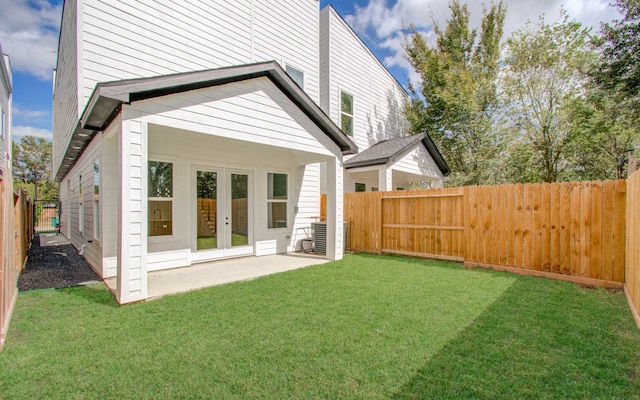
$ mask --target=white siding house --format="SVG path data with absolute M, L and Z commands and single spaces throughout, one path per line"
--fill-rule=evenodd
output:
M 13 90 L 12 85 L 12 72 L 9 57 L 3 53 L 1 45 L 0 48 L 0 179 L 11 187 L 12 178 L 11 167 L 11 155 L 12 97 Z
M 443 178 L 449 170 L 441 155 L 428 137 L 425 141 L 413 140 L 411 148 L 404 147 L 407 141 L 402 138 L 409 134 L 410 126 L 404 114 L 404 107 L 410 96 L 330 4 L 320 11 L 320 105 L 330 118 L 354 140 L 361 152 L 357 164 L 345 157 L 344 192 L 352 192 L 357 190 L 394 190 L 420 184 L 435 187 L 442 187 Z M 397 139 L 400 141 L 387 147 L 401 152 L 380 158 L 379 150 L 374 148 L 379 142 Z
M 406 133 L 406 123 L 401 116 L 406 93 L 346 25 L 328 36 L 349 34 L 343 46 L 351 46 L 368 65 L 354 82 L 354 72 L 335 64 L 341 56 L 332 55 L 331 65 L 323 59 L 334 47 L 320 36 L 333 20 L 321 17 L 318 0 L 247 0 L 230 2 L 223 0 L 195 0 L 188 2 L 169 0 L 68 0 L 64 2 L 54 93 L 54 174 L 60 185 L 62 231 L 104 278 L 117 277 L 117 300 L 122 303 L 146 299 L 148 271 L 189 266 L 194 263 L 235 256 L 257 256 L 294 251 L 308 234 L 310 225 L 319 215 L 320 192 L 327 194 L 327 259 L 342 258 L 342 203 L 346 159 L 358 151 L 357 142 L 365 149 L 384 138 L 399 137 Z M 432 168 L 431 150 L 416 145 L 390 157 L 401 173 L 413 175 L 434 169 L 419 168 L 416 159 Z M 340 128 L 339 89 L 354 94 L 354 130 L 347 135 Z M 381 85 L 358 91 L 364 81 Z
M 11 67 L 8 56 L 4 54 L 0 45 L 0 247 L 0 295 L 0 350 L 3 346 L 12 312 L 17 298 L 17 270 L 15 250 L 14 200 L 11 155 L 12 96 L 13 92 Z

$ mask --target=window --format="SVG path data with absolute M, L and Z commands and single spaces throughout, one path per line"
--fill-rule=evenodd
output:
M 353 96 L 345 92 L 341 92 L 341 106 L 340 111 L 341 129 L 346 135 L 353 136 Z
M 378 187 L 372 187 L 371 190 L 373 192 L 377 192 L 379 190 Z
M 301 89 L 304 89 L 304 73 L 301 71 L 288 65 L 287 65 L 285 69 L 288 74 Z
M 84 231 L 84 212 L 83 201 L 82 180 L 82 175 L 79 175 L 78 185 L 79 199 L 79 230 L 82 234 Z
M 366 184 L 362 183 L 355 183 L 355 192 L 366 192 Z
M 1 108 L 0 107 L 0 112 L 1 116 L 0 121 L 0 138 L 4 138 L 5 136 L 5 126 L 6 124 L 5 119 L 6 119 L 4 110 Z
M 94 163 L 94 179 L 93 202 L 94 231 L 93 235 L 95 239 L 99 239 L 101 230 L 100 223 L 100 175 L 99 158 Z
M 267 199 L 268 215 L 268 228 L 287 228 L 287 211 L 288 189 L 288 177 L 286 174 L 268 173 L 268 195 Z
M 397 187 L 396 190 L 398 191 L 402 191 L 406 189 L 403 187 Z
M 149 161 L 148 166 L 148 236 L 168 236 L 172 235 L 172 217 L 173 195 L 173 164 L 169 162 L 153 161 Z

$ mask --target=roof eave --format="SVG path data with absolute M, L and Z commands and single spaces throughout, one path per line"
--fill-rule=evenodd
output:
M 69 159 L 72 163 L 79 157 L 98 131 L 103 131 L 119 113 L 122 105 L 137 101 L 193 90 L 236 82 L 261 77 L 267 77 L 317 125 L 339 148 L 343 155 L 357 154 L 358 150 L 356 144 L 343 133 L 318 106 L 288 75 L 275 61 L 261 63 L 155 77 L 100 83 L 96 86 L 68 145 L 63 159 L 55 178 L 58 182 L 67 174 L 71 167 L 65 165 Z
M 443 175 L 446 176 L 451 172 L 449 167 L 446 161 L 429 135 L 425 132 L 425 136 L 422 140 L 422 142 L 425 147 L 440 170 Z
M 385 164 L 389 161 L 389 157 L 384 157 L 382 158 L 367 160 L 352 162 L 353 163 L 346 162 L 344 166 L 346 170 L 347 169 L 351 169 L 363 167 L 373 166 Z

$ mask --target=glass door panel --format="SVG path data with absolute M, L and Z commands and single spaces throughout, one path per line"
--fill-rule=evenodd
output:
M 218 176 L 217 172 L 196 170 L 196 196 L 197 200 L 196 209 L 197 238 L 196 249 L 201 250 L 215 249 L 219 247 L 217 221 L 218 217 L 218 200 L 217 196 L 218 188 Z
M 230 173 L 231 185 L 231 208 L 230 212 L 231 220 L 231 247 L 238 246 L 245 246 L 249 245 L 249 176 L 245 174 Z

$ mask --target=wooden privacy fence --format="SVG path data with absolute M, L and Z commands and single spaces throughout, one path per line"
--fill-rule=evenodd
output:
M 533 275 L 553 274 L 577 278 L 571 280 L 585 283 L 618 286 L 624 281 L 625 257 L 625 198 L 626 182 L 622 180 L 604 181 L 469 187 L 465 187 L 465 264 L 542 272 L 546 274 L 529 273 Z
M 625 276 L 625 201 L 626 181 L 617 181 L 485 186 L 409 191 L 350 193 L 344 195 L 344 218 L 348 223 L 350 251 L 388 253 L 461 261 L 468 265 L 475 265 L 596 285 L 621 286 Z
M 640 257 L 640 172 L 635 172 L 627 181 L 627 194 L 626 203 L 627 207 L 626 246 L 625 285 L 625 291 L 637 325 L 640 327 Z
M 33 234 L 33 221 L 32 204 L 22 190 L 14 196 L 11 183 L 8 184 L 0 180 L 0 349 L 3 345 L 12 311 L 17 295 L 17 279 L 25 264 L 27 251 L 30 245 Z

